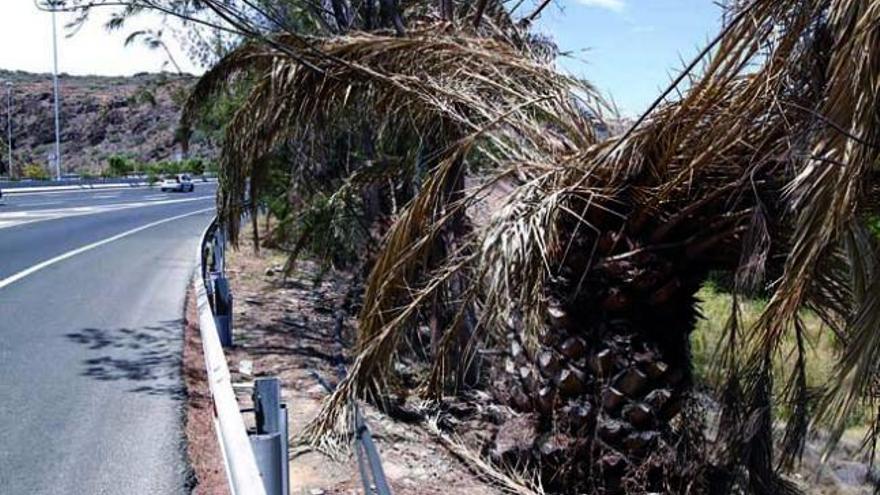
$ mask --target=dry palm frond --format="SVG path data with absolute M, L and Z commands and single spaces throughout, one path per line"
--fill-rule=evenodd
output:
M 540 480 L 537 476 L 525 477 L 518 473 L 510 472 L 502 467 L 496 466 L 468 447 L 465 442 L 442 431 L 435 422 L 428 422 L 427 429 L 435 438 L 455 456 L 463 462 L 482 479 L 499 488 L 503 493 L 513 495 L 545 495 L 544 491 L 540 485 Z
M 583 151 L 579 165 L 550 172 L 515 193 L 502 222 L 491 239 L 484 259 L 497 270 L 488 293 L 501 293 L 519 311 L 533 311 L 546 297 L 545 288 L 567 255 L 565 218 L 574 219 L 575 229 L 597 230 L 591 210 L 625 202 L 626 223 L 638 222 L 637 213 L 661 219 L 654 241 L 690 244 L 692 256 L 713 250 L 712 267 L 743 272 L 765 269 L 768 258 L 785 259 L 766 312 L 757 326 L 743 333 L 749 350 L 744 359 L 750 372 L 741 377 L 757 411 L 768 411 L 773 397 L 767 386 L 767 356 L 778 351 L 783 337 L 790 335 L 802 346 L 798 310 L 817 307 L 847 345 L 836 381 L 819 407 L 826 417 L 841 425 L 860 400 L 871 396 L 878 371 L 878 289 L 871 278 L 877 252 L 873 242 L 861 234 L 859 243 L 849 241 L 871 207 L 869 197 L 878 161 L 878 77 L 878 6 L 872 2 L 755 1 L 742 8 L 722 35 L 707 67 L 678 102 L 659 106 L 623 137 Z M 784 447 L 792 457 L 798 457 L 811 407 L 801 354 L 782 397 L 791 403 L 793 414 Z M 768 476 L 772 455 L 754 456 L 754 482 L 763 476 L 764 490 L 784 489 Z M 769 427 L 752 441 L 751 453 L 770 447 Z M 539 310 L 525 320 L 525 329 L 542 329 Z
M 253 43 L 230 54 L 201 79 L 185 117 L 193 117 L 199 104 L 230 79 L 252 73 L 257 83 L 229 126 L 223 153 L 223 192 L 221 211 L 235 229 L 246 179 L 254 174 L 252 168 L 258 160 L 284 140 L 304 137 L 356 105 L 367 108 L 384 130 L 391 121 L 426 133 L 439 126 L 450 142 L 515 109 L 519 109 L 505 120 L 528 125 L 511 125 L 524 141 L 551 143 L 572 151 L 593 141 L 589 112 L 601 110 L 595 91 L 584 83 L 557 74 L 548 67 L 531 60 L 526 53 L 502 39 L 446 35 L 436 27 L 426 27 L 403 38 L 360 33 L 314 42 L 319 49 L 303 52 L 321 71 L 310 70 L 274 47 Z M 497 153 L 519 155 L 526 153 L 496 139 Z M 280 36 L 277 42 L 297 45 L 299 40 Z
M 253 186 L 261 156 L 286 140 L 306 139 L 310 133 L 319 133 L 353 108 L 365 108 L 378 126 L 378 134 L 410 132 L 440 146 L 428 163 L 435 164 L 416 198 L 408 205 L 388 235 L 384 247 L 373 268 L 359 332 L 359 357 L 348 379 L 338 390 L 327 408 L 342 412 L 344 401 L 377 389 L 375 379 L 386 376 L 400 339 L 399 331 L 418 310 L 419 303 L 443 287 L 442 279 L 420 287 L 419 275 L 431 271 L 457 277 L 475 255 L 438 260 L 439 266 L 425 267 L 424 259 L 445 227 L 474 202 L 477 195 L 466 195 L 459 189 L 470 157 L 492 167 L 510 167 L 519 164 L 553 166 L 554 159 L 594 143 L 593 124 L 600 119 L 604 106 L 593 89 L 584 83 L 559 74 L 504 38 L 444 34 L 442 27 L 428 26 L 404 38 L 360 33 L 315 42 L 321 51 L 301 53 L 322 71 L 312 71 L 274 48 L 255 44 L 244 47 L 206 74 L 196 91 L 196 103 L 231 78 L 245 73 L 256 80 L 253 90 L 229 127 L 223 153 L 221 211 L 235 234 L 248 178 Z M 479 156 L 473 158 L 469 152 L 479 142 Z

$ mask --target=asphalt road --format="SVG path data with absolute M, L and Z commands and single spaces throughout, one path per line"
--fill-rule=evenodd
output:
M 188 473 L 182 429 L 182 383 L 179 371 L 185 289 L 194 271 L 198 237 L 212 216 L 215 185 L 197 184 L 195 194 L 162 194 L 149 189 L 5 196 L 0 207 L 0 492 L 4 494 L 188 494 Z

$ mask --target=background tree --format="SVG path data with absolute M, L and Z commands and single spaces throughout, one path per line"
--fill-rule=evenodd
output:
M 163 39 L 163 30 L 155 30 L 149 29 L 147 30 L 139 30 L 131 32 L 127 37 L 125 41 L 125 47 L 139 40 L 148 48 L 154 50 L 159 49 L 163 50 L 167 59 L 162 66 L 172 65 L 178 74 L 184 74 L 167 45 Z
M 129 159 L 123 156 L 115 155 L 108 158 L 108 170 L 110 175 L 116 177 L 122 177 L 127 175 L 132 172 L 133 172 L 134 168 Z

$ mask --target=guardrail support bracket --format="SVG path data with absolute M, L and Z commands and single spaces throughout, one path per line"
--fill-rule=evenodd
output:
M 280 380 L 276 377 L 267 377 L 255 379 L 252 399 L 253 399 L 257 430 L 251 437 L 260 470 L 264 480 L 266 489 L 268 495 L 289 495 L 289 486 L 288 419 L 286 406 L 281 403 L 281 391 Z M 266 453 L 272 452 L 275 457 L 261 457 L 261 453 L 257 450 L 259 442 L 269 441 L 261 438 L 272 434 L 276 447 L 258 447 L 266 449 Z M 277 484 L 275 478 L 268 478 L 277 476 Z

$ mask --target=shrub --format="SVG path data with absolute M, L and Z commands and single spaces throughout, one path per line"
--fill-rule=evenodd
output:
M 30 163 L 32 164 L 25 165 L 22 169 L 22 175 L 24 178 L 36 180 L 47 180 L 51 177 L 43 166 L 37 163 Z
M 162 176 L 166 176 L 183 173 L 188 173 L 194 175 L 204 175 L 207 171 L 212 169 L 213 164 L 200 158 L 194 158 L 176 162 L 168 160 L 142 164 L 137 169 L 148 175 Z M 134 162 L 129 161 L 130 164 Z
M 194 175 L 203 175 L 205 172 L 205 165 L 203 161 L 199 158 L 194 158 L 186 160 L 185 167 L 188 172 Z
M 114 177 L 119 177 L 124 176 L 132 172 L 133 166 L 129 159 L 123 156 L 116 155 L 109 157 L 108 162 L 109 169 L 108 170 L 109 174 L 107 175 Z
M 171 175 L 181 173 L 184 171 L 183 168 L 184 162 L 163 161 L 162 164 L 164 173 Z
M 150 170 L 157 174 L 162 175 L 170 175 L 174 174 L 179 173 L 179 167 L 176 163 L 169 161 L 162 161 L 156 162 L 150 165 Z
M 158 176 L 163 173 L 162 168 L 159 163 L 150 163 L 144 165 L 143 170 L 148 176 Z
M 880 216 L 873 215 L 868 218 L 868 229 L 876 238 L 880 239 Z

